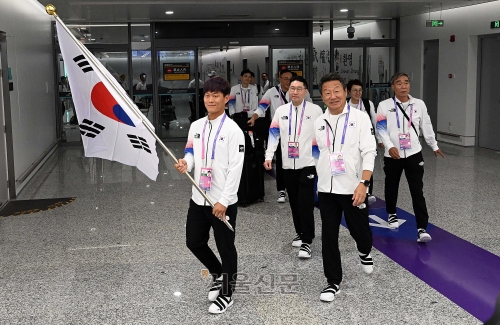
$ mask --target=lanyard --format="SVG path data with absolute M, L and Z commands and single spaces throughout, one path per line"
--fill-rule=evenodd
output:
M 284 105 L 283 98 L 284 97 L 287 95 L 283 94 L 282 90 L 281 89 L 281 85 L 278 85 L 279 89 L 279 96 L 281 104 L 282 105 Z
M 398 107 L 396 102 L 396 98 L 394 98 L 394 104 L 396 113 L 396 117 L 397 121 L 398 129 L 400 129 L 400 124 L 399 120 Z M 412 123 L 412 122 L 413 104 L 410 104 L 410 119 L 408 121 L 408 129 L 409 131 Z
M 299 127 L 297 135 L 300 137 L 302 124 L 303 120 L 304 113 L 305 111 L 306 102 L 304 99 L 303 104 L 302 110 Z M 289 132 L 288 134 L 290 139 L 291 134 L 292 116 L 292 103 L 290 104 L 289 119 L 289 129 L 288 127 Z
M 243 90 L 240 84 L 240 93 L 243 105 L 245 105 L 246 102 L 245 101 L 243 94 Z M 247 103 L 250 103 L 250 88 L 247 88 L 247 93 L 246 91 L 247 97 L 246 95 L 247 99 Z
M 339 151 L 342 151 L 343 144 L 344 144 L 347 126 L 350 113 L 350 105 L 348 105 L 348 110 L 347 114 L 345 118 L 344 127 L 341 142 L 341 150 Z M 331 144 L 329 133 L 328 129 L 325 126 L 327 142 L 327 147 L 330 148 Z M 332 132 L 333 134 L 333 129 Z
M 213 160 L 214 158 L 216 146 L 216 142 L 221 129 L 226 117 L 226 114 L 224 113 L 218 128 L 216 135 L 215 135 L 213 144 L 212 153 L 211 159 Z M 208 117 L 203 128 L 202 141 L 202 160 L 205 159 L 205 133 L 206 127 L 208 123 Z

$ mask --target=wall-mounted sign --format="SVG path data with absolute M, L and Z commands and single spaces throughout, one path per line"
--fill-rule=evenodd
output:
M 490 27 L 493 29 L 500 29 L 500 20 L 496 20 L 498 21 L 492 21 Z
M 444 20 L 426 20 L 426 27 L 444 27 Z
M 299 76 L 303 76 L 303 60 L 278 60 L 277 62 L 278 68 L 278 72 L 282 70 L 288 69 L 289 71 L 294 72 Z
M 166 81 L 189 80 L 190 78 L 190 63 L 164 63 L 163 66 L 163 76 L 164 74 L 163 80 Z

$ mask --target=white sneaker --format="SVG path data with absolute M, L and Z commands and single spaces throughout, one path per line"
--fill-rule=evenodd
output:
M 285 191 L 279 191 L 279 196 L 277 200 L 278 203 L 285 203 L 286 201 L 286 196 Z
M 332 285 L 329 284 L 321 293 L 320 295 L 320 299 L 321 301 L 330 302 L 334 300 L 335 296 L 339 293 L 340 293 L 340 289 L 339 286 L 334 284 Z
M 419 229 L 418 230 L 418 237 L 417 242 L 419 242 L 424 243 L 432 240 L 431 236 L 425 231 L 426 230 L 421 228 Z
M 292 246 L 295 247 L 301 247 L 302 243 L 300 235 L 298 235 L 293 239 L 292 244 Z
M 234 301 L 233 301 L 231 297 L 220 295 L 210 306 L 208 311 L 213 314 L 220 314 L 225 312 L 228 308 L 232 306 Z
M 368 205 L 370 205 L 376 202 L 377 198 L 376 200 L 376 197 L 370 194 L 368 194 Z
M 361 265 L 362 270 L 367 274 L 371 274 L 373 272 L 374 266 L 373 260 L 370 253 L 369 254 L 365 254 L 359 253 L 359 254 Z
M 300 258 L 310 258 L 311 256 L 311 251 L 310 244 L 304 243 L 303 243 L 299 251 L 298 256 Z
M 221 275 L 220 277 L 214 280 L 209 290 L 208 296 L 208 300 L 213 302 L 214 301 L 216 300 L 219 294 L 222 287 L 222 281 L 223 277 Z
M 396 229 L 400 226 L 399 225 L 398 219 L 396 214 L 390 214 L 388 217 L 388 225 L 390 229 Z

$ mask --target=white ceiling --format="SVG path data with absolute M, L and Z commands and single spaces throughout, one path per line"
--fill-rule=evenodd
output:
M 458 1 L 436 0 L 410 0 L 406 1 L 386 0 L 379 1 L 367 0 L 334 1 L 316 0 L 303 1 L 295 0 L 219 0 L 215 1 L 205 0 L 44 0 L 49 1 L 56 6 L 58 15 L 68 24 L 81 22 L 106 23 L 128 22 L 137 23 L 153 21 L 173 21 L 180 20 L 184 21 L 229 20 L 278 20 L 282 19 L 297 20 L 347 20 L 352 19 L 361 20 L 386 19 L 431 12 L 431 19 L 440 19 L 441 4 L 443 10 L 493 1 Z M 174 15 L 165 15 L 166 10 L 174 10 Z M 349 9 L 349 12 L 343 13 L 339 9 Z M 44 5 L 48 4 L 43 1 L 39 0 Z

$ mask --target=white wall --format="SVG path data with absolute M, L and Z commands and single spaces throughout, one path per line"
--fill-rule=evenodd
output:
M 15 90 L 10 92 L 10 101 L 11 105 L 15 172 L 16 179 L 29 168 L 34 161 L 51 145 L 56 138 L 56 106 L 54 96 L 54 72 L 52 49 L 51 24 L 52 18 L 46 14 L 42 5 L 34 0 L 25 0 L 21 1 L 0 1 L 0 30 L 7 33 L 8 65 L 11 68 Z M 24 185 L 17 183 L 16 188 L 17 194 Z
M 422 98 L 423 68 L 423 45 L 425 40 L 439 39 L 439 57 L 438 122 L 434 128 L 438 131 L 455 134 L 461 136 L 455 140 L 451 137 L 438 135 L 438 140 L 469 146 L 474 145 L 475 139 L 476 112 L 477 64 L 478 36 L 496 33 L 499 31 L 490 29 L 490 22 L 500 18 L 500 1 L 443 11 L 444 28 L 425 28 L 425 22 L 430 15 L 426 14 L 405 17 L 401 18 L 401 37 L 400 70 L 408 73 L 412 79 L 411 95 Z M 439 13 L 431 13 L 431 19 L 439 19 Z M 455 35 L 455 42 L 450 42 L 450 35 Z M 449 79 L 447 74 L 454 74 L 455 78 Z

